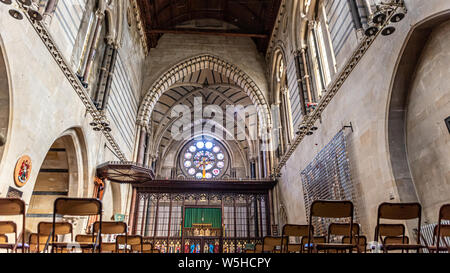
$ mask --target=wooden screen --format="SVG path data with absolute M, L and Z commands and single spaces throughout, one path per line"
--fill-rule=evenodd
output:
M 137 194 L 134 226 L 133 233 L 144 236 L 146 241 L 151 243 L 163 253 L 171 253 L 196 252 L 210 252 L 241 253 L 247 246 L 260 242 L 263 237 L 269 234 L 269 212 L 266 194 L 245 194 L 187 193 L 160 193 L 138 192 Z M 187 235 L 183 228 L 183 221 L 185 208 L 194 208 L 197 207 L 212 207 L 221 209 L 222 223 L 219 234 L 215 232 L 210 236 L 192 236 L 192 232 Z

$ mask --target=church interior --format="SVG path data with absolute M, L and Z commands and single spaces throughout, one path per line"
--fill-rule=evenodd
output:
M 450 34 L 450 0 L 32 0 L 0 0 L 0 253 L 392 253 L 450 253 Z

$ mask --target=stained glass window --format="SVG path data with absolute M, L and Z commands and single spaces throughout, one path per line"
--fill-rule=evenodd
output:
M 226 172 L 227 160 L 227 154 L 224 148 L 220 143 L 213 139 L 202 137 L 204 138 L 191 140 L 185 147 L 180 157 L 180 165 L 186 175 L 198 179 L 208 179 L 219 178 Z

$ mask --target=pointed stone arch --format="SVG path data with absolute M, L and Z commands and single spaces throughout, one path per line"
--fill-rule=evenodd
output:
M 193 57 L 174 66 L 168 71 L 161 76 L 155 82 L 145 96 L 141 104 L 137 121 L 141 126 L 147 126 L 150 122 L 152 110 L 162 94 L 171 88 L 171 86 L 188 75 L 202 69 L 209 69 L 223 74 L 231 79 L 241 88 L 245 91 L 257 109 L 260 124 L 261 128 L 271 128 L 272 123 L 269 106 L 263 93 L 253 80 L 243 71 L 236 66 L 218 57 L 207 54 Z

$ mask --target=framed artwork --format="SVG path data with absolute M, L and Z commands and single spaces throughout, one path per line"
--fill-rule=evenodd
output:
M 14 178 L 15 184 L 19 187 L 23 187 L 28 181 L 30 177 L 32 168 L 32 162 L 30 157 L 26 155 L 24 155 L 17 161 L 14 172 Z

